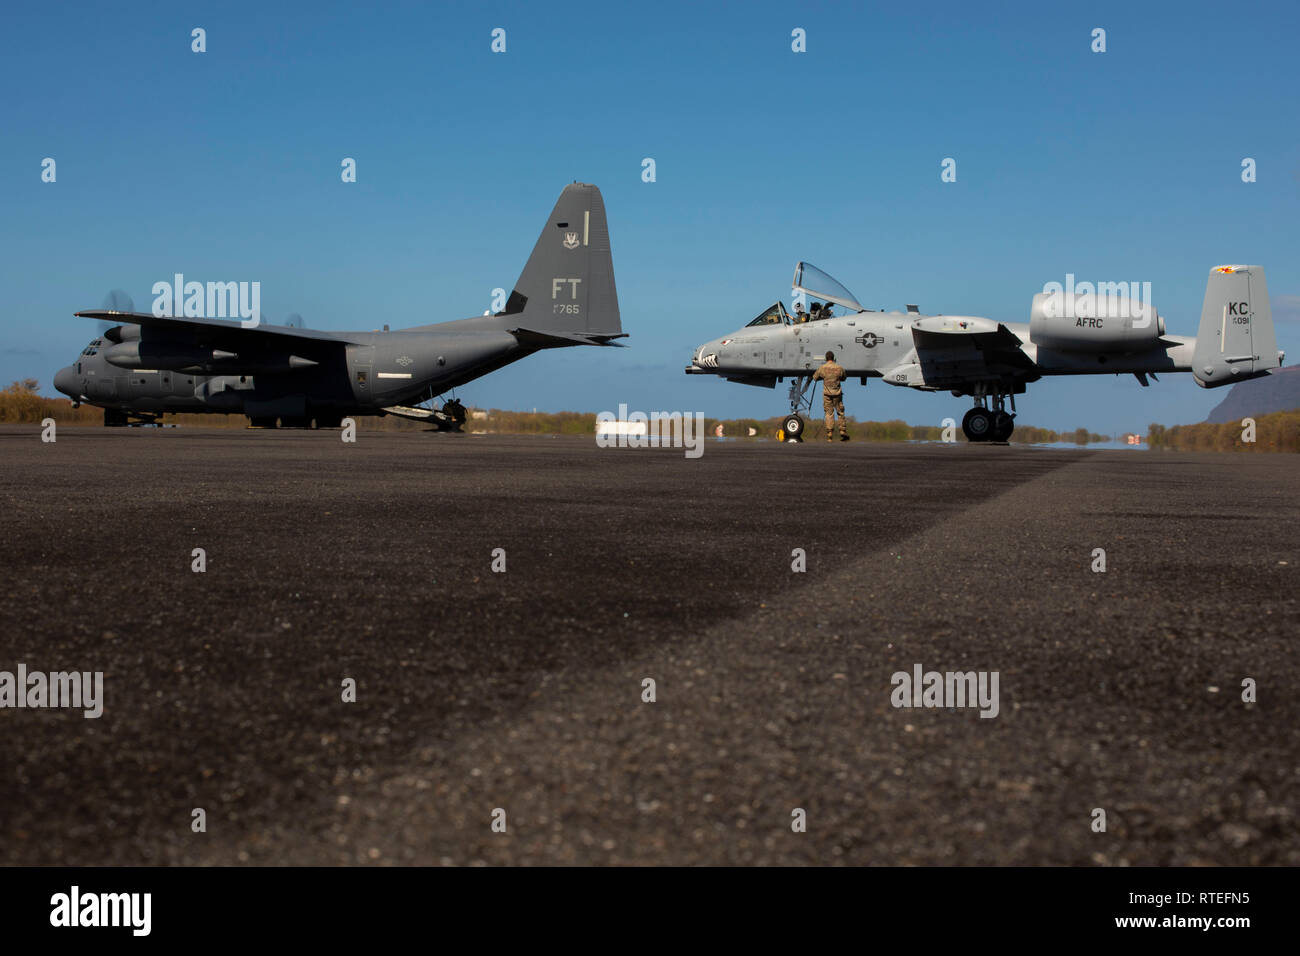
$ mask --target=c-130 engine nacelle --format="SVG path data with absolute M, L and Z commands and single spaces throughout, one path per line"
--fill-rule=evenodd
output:
M 1122 296 L 1100 294 L 1052 292 L 1035 294 L 1031 305 L 1030 339 L 1035 345 L 1065 351 L 1110 352 L 1137 352 L 1152 347 L 1165 332 L 1164 320 L 1151 305 Z

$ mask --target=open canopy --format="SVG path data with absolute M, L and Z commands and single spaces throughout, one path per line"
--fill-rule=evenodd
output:
M 843 306 L 857 312 L 865 311 L 849 291 L 836 280 L 816 267 L 801 261 L 796 264 L 792 286 L 795 293 L 801 292 L 813 297 Z

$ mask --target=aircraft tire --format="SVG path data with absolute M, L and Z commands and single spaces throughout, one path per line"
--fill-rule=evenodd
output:
M 783 429 L 786 442 L 796 442 L 801 440 L 802 435 L 804 428 L 804 423 L 800 416 L 791 413 L 783 422 Z
M 963 433 L 970 442 L 982 442 L 991 440 L 992 436 L 993 417 L 991 412 L 983 408 L 977 406 L 968 411 L 964 417 L 962 423 Z
M 990 440 L 997 442 L 1007 442 L 1014 430 L 1014 419 L 1010 414 L 1003 411 L 995 411 L 993 415 Z

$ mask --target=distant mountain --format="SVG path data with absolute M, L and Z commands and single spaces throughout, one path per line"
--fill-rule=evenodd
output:
M 1205 422 L 1214 423 L 1240 422 L 1241 418 L 1300 408 L 1300 365 L 1291 365 L 1275 370 L 1267 376 L 1242 382 L 1231 387 L 1223 401 L 1210 412 Z

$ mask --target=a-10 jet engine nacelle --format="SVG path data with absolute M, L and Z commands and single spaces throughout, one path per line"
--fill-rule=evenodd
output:
M 1031 306 L 1030 339 L 1035 345 L 1065 351 L 1108 352 L 1137 352 L 1153 347 L 1165 330 L 1164 320 L 1151 305 L 1122 296 L 1053 292 L 1035 294 Z

